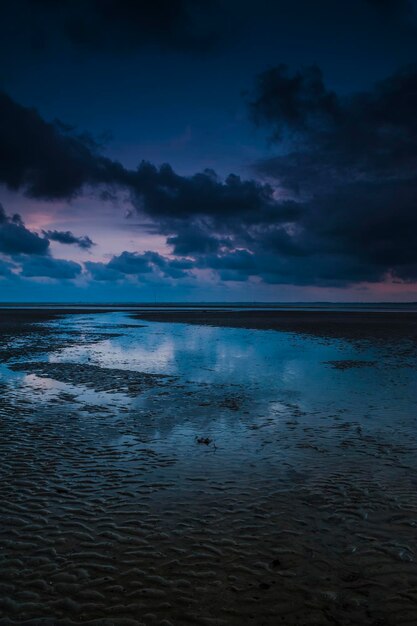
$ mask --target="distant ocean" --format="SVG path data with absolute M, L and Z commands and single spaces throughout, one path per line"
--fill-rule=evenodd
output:
M 62 303 L 51 302 L 45 303 L 22 302 L 18 303 L 10 302 L 0 303 L 0 310 L 11 309 L 30 309 L 80 311 L 99 311 L 103 310 L 110 311 L 141 310 L 163 310 L 167 309 L 178 310 L 243 310 L 269 310 L 342 311 L 370 311 L 393 312 L 417 312 L 417 302 L 398 303 L 390 302 L 364 303 L 358 302 L 354 303 L 336 302 L 255 302 L 197 302 L 193 303 L 173 302 L 167 302 L 115 303 L 92 303 L 84 302 Z

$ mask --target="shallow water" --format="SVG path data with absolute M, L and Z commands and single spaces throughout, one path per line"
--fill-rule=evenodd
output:
M 42 325 L 48 332 L 48 350 L 34 332 L 18 337 L 23 352 L 0 365 L 1 495 L 3 506 L 1 525 L 0 623 L 195 624 L 416 624 L 416 595 L 417 461 L 417 376 L 415 351 L 406 346 L 317 338 L 281 332 L 133 321 L 126 312 L 71 316 Z

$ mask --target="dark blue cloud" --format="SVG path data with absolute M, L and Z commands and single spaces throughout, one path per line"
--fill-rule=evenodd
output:
M 16 214 L 12 216 L 8 217 L 0 203 L 0 253 L 11 255 L 23 253 L 30 254 L 39 254 L 37 255 L 47 254 L 49 246 L 48 240 L 40 237 L 35 233 L 26 228 L 20 216 Z
M 292 74 L 282 65 L 260 76 L 250 108 L 251 113 L 258 125 L 267 129 L 280 155 L 256 163 L 256 171 L 287 191 L 300 206 L 300 219 L 296 220 L 294 228 L 278 238 L 268 228 L 257 241 L 255 247 L 285 254 L 289 260 L 292 254 L 305 256 L 305 276 L 309 278 L 311 267 L 315 268 L 316 281 L 340 280 L 347 283 L 363 280 L 382 280 L 388 275 L 410 282 L 417 278 L 417 123 L 415 113 L 417 105 L 417 67 L 408 67 L 377 83 L 372 90 L 341 97 L 327 90 L 320 71 L 314 67 Z M 328 259 L 328 268 L 323 267 L 323 258 Z M 292 266 L 296 274 L 297 264 L 293 261 Z
M 41 256 L 32 255 L 28 256 L 22 256 L 16 259 L 20 264 L 21 270 L 20 275 L 24 277 L 44 277 L 62 280 L 73 279 L 81 274 L 82 268 L 78 263 L 71 261 L 59 259 L 55 259 L 47 256 Z
M 207 224 L 192 223 L 188 225 L 177 225 L 177 233 L 167 237 L 167 244 L 171 246 L 175 255 L 185 256 L 195 254 L 212 253 L 217 251 L 222 248 L 232 245 L 231 239 L 218 237 L 208 232 Z M 167 230 L 169 230 L 169 225 L 167 224 Z
M 107 265 L 108 269 L 110 269 L 126 275 L 141 275 L 149 273 L 153 271 L 153 265 L 149 257 L 148 253 L 141 254 L 137 253 L 124 252 L 119 255 L 112 258 Z
M 249 105 L 252 118 L 257 125 L 268 124 L 273 131 L 272 139 L 281 140 L 289 133 L 305 133 L 313 128 L 319 131 L 339 118 L 340 108 L 337 96 L 325 87 L 321 70 L 316 66 L 311 66 L 299 71 L 291 73 L 286 65 L 281 64 L 264 72 L 258 76 L 254 99 Z
M 94 279 L 100 281 L 115 281 L 123 279 L 127 277 L 134 277 L 144 281 L 155 278 L 172 279 L 182 279 L 190 276 L 189 270 L 193 269 L 195 265 L 192 259 L 173 259 L 163 256 L 156 252 L 148 251 L 141 253 L 130 252 L 124 251 L 119 255 L 112 257 L 108 263 L 98 263 L 88 262 L 84 265 Z
M 75 245 L 83 249 L 88 249 L 92 248 L 95 244 L 90 237 L 86 236 L 76 236 L 70 231 L 44 230 L 43 234 L 49 241 L 53 241 L 58 242 L 62 244 L 69 245 Z
M 107 264 L 100 262 L 91 262 L 89 261 L 84 263 L 85 268 L 89 273 L 93 280 L 98 281 L 116 281 L 124 279 L 124 274 L 114 269 L 109 268 Z
M 23 189 L 28 196 L 47 199 L 70 198 L 76 195 L 88 184 L 113 183 L 124 182 L 125 176 L 123 168 L 117 163 L 103 157 L 99 152 L 100 146 L 89 135 L 77 133 L 71 127 L 60 122 L 48 123 L 34 110 L 20 105 L 3 92 L 0 92 L 0 180 L 11 189 L 16 190 Z
M 28 277 L 45 277 L 57 279 L 73 279 L 81 274 L 82 268 L 78 263 L 65 260 L 52 258 L 49 254 L 49 239 L 41 237 L 25 227 L 20 215 L 7 216 L 3 207 L 0 204 L 0 253 L 6 256 L 6 260 L 0 259 L 0 276 L 18 280 L 19 276 Z M 17 270 L 12 273 L 12 269 Z
M 318 68 L 308 68 L 292 75 L 285 66 L 280 66 L 261 75 L 257 83 L 254 98 L 250 103 L 250 111 L 257 124 L 269 130 L 273 141 L 282 145 L 280 156 L 260 161 L 257 168 L 260 173 L 268 174 L 293 191 L 305 191 L 316 193 L 319 188 L 328 188 L 342 182 L 364 180 L 382 181 L 395 178 L 399 181 L 414 175 L 417 162 L 417 121 L 414 113 L 417 105 L 417 66 L 409 66 L 377 83 L 372 90 L 341 97 L 331 92 L 325 87 L 322 75 Z M 311 87 L 311 75 L 315 75 L 315 88 Z M 287 138 L 287 144 L 282 143 L 283 135 Z
M 190 260 L 184 259 L 169 259 L 155 252 L 149 251 L 143 253 L 125 252 L 112 258 L 107 264 L 107 268 L 126 275 L 142 276 L 147 274 L 156 272 L 160 274 L 164 277 L 175 278 L 183 278 L 187 276 L 187 270 L 191 269 L 193 264 Z

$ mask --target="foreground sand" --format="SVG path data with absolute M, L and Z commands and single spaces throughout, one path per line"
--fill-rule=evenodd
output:
M 385 378 L 399 404 L 395 421 L 371 422 L 385 406 L 364 407 L 364 415 L 351 415 L 342 402 L 308 415 L 295 395 L 269 399 L 276 414 L 264 410 L 265 397 L 254 401 L 246 388 L 117 367 L 103 368 L 87 360 L 81 367 L 64 360 L 40 361 L 38 355 L 82 345 L 96 345 L 124 331 L 116 325 L 61 329 L 56 314 L 45 312 L 0 318 L 2 359 L 11 373 L 29 378 L 2 379 L 0 406 L 0 624 L 200 625 L 388 625 L 417 624 L 417 570 L 415 541 L 417 529 L 417 428 L 415 416 L 407 413 L 409 387 L 401 387 L 405 375 L 412 376 L 415 366 L 415 318 L 337 319 L 282 317 L 277 323 L 263 315 L 248 320 L 248 314 L 146 313 L 140 319 L 268 328 L 282 326 L 330 342 L 337 336 L 358 343 L 359 359 L 338 358 L 326 364 L 336 379 L 359 369 Z M 377 343 L 376 359 L 360 352 Z M 209 438 L 207 444 L 197 442 L 196 434 Z M 162 326 L 158 333 L 170 334 L 169 326 Z M 302 349 L 302 339 L 295 337 L 296 349 Z M 47 385 L 56 380 L 53 394 Z

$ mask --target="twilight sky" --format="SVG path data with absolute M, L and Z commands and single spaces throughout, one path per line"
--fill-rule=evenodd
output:
M 16 0 L 0 3 L 0 301 L 292 301 L 335 300 L 340 301 L 417 300 L 417 2 L 411 0 L 58 0 Z

